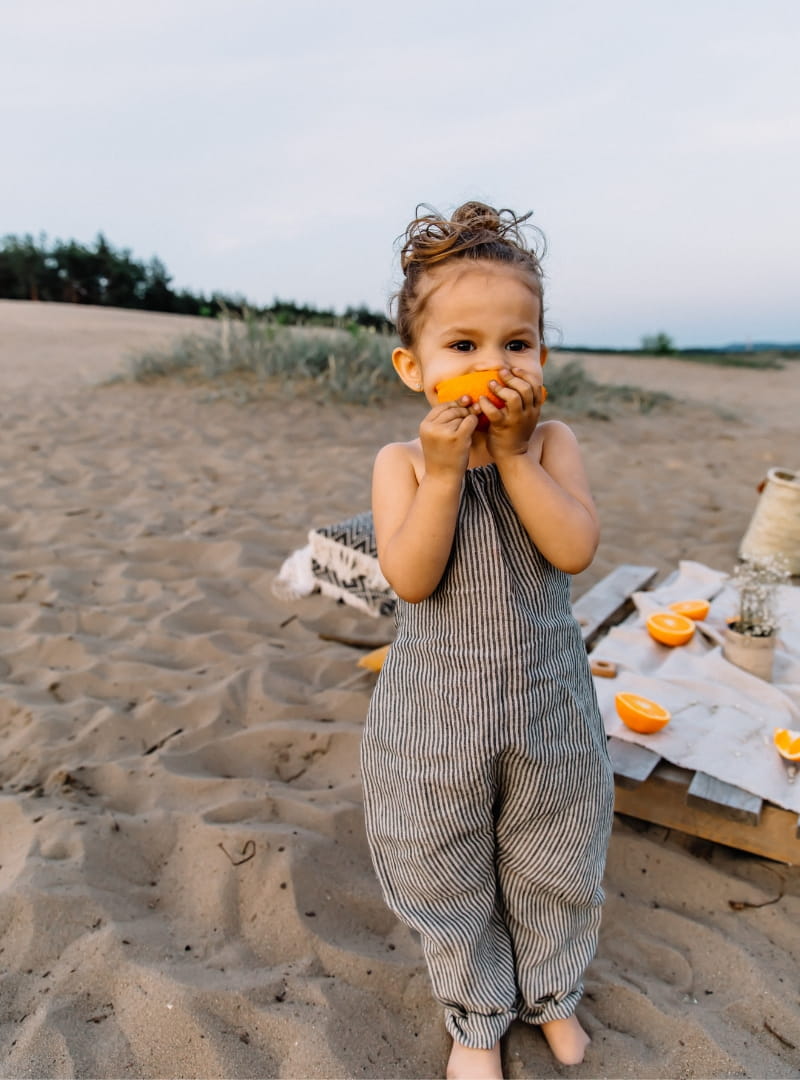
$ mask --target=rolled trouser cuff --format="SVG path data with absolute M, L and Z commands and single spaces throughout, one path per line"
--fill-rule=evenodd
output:
M 524 1007 L 519 1010 L 518 1017 L 523 1022 L 534 1025 L 538 1025 L 555 1020 L 568 1019 L 574 1012 L 582 996 L 582 988 L 564 994 L 551 997 L 531 1008 Z
M 516 1009 L 486 1014 L 445 1009 L 445 1024 L 449 1033 L 455 1041 L 471 1049 L 491 1049 L 505 1033 L 517 1016 Z

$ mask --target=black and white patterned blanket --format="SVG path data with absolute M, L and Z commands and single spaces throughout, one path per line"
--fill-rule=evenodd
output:
M 379 568 L 371 511 L 365 511 L 343 521 L 313 529 L 308 533 L 308 545 L 294 552 L 285 560 L 273 584 L 275 594 L 286 600 L 308 595 L 316 590 L 375 616 L 391 614 L 397 598 Z

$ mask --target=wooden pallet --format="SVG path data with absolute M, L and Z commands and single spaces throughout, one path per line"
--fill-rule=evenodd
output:
M 650 749 L 610 737 L 608 743 L 615 774 L 615 811 L 792 865 L 800 865 L 800 819 L 796 813 L 780 808 L 758 797 L 703 773 L 674 767 Z M 651 585 L 658 571 L 652 567 L 623 565 L 618 567 L 574 603 L 573 607 L 589 653 L 610 627 L 624 621 L 634 609 L 632 594 Z

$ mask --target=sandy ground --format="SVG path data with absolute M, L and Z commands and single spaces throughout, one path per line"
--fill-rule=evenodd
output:
M 361 652 L 326 636 L 384 641 L 392 627 L 317 596 L 288 605 L 273 598 L 272 576 L 312 526 L 345 518 L 368 505 L 371 460 L 382 442 L 414 433 L 420 408 L 408 400 L 369 410 L 290 400 L 239 405 L 204 388 L 100 383 L 122 369 L 126 353 L 162 343 L 198 321 L 128 312 L 0 302 L 0 564 L 0 1076 L 13 1077 L 425 1077 L 442 1075 L 448 1047 L 415 939 L 383 908 L 364 839 L 357 753 L 373 677 L 354 666 Z M 516 1024 L 504 1044 L 509 1077 L 791 1077 L 799 1074 L 800 870 L 618 818 L 610 850 L 604 928 L 579 1015 L 594 1038 L 585 1062 L 575 1069 L 557 1068 L 538 1032 Z M 609 420 L 569 417 L 582 443 L 603 523 L 603 542 L 594 566 L 575 580 L 576 596 L 620 562 L 647 563 L 666 575 L 685 556 L 728 570 L 756 503 L 756 485 L 772 464 L 797 469 L 800 382 L 795 369 L 757 374 L 663 360 L 591 357 L 584 361 L 595 378 L 669 390 L 682 401 L 645 415 L 621 406 Z M 759 903 L 784 893 L 776 903 L 734 911 L 728 901 Z

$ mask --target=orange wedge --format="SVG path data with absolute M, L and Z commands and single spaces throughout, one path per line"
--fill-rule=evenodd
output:
M 390 644 L 385 644 L 360 658 L 357 662 L 357 666 L 361 667 L 374 672 L 379 672 L 384 663 L 390 647 Z
M 668 724 L 671 718 L 670 713 L 656 702 L 636 694 L 623 692 L 615 695 L 615 704 L 618 715 L 625 725 L 636 732 L 644 734 L 651 734 L 660 730 Z
M 650 635 L 657 641 L 668 646 L 679 646 L 687 643 L 693 635 L 695 630 L 694 622 L 687 616 L 670 611 L 652 613 L 645 622 Z
M 780 755 L 784 758 L 790 761 L 800 761 L 800 732 L 789 729 L 775 729 L 773 738 L 774 744 Z
M 465 395 L 469 397 L 472 403 L 477 402 L 481 396 L 485 396 L 498 408 L 505 408 L 505 401 L 490 391 L 489 384 L 492 380 L 500 381 L 500 373 L 498 369 L 471 372 L 441 381 L 436 387 L 437 398 L 440 403 L 452 401 L 459 401 Z
M 459 401 L 465 395 L 469 397 L 472 403 L 476 403 L 482 395 L 487 397 L 494 406 L 500 409 L 504 408 L 506 404 L 504 400 L 490 391 L 489 386 L 490 381 L 499 379 L 499 369 L 492 369 L 467 373 L 463 375 L 444 380 L 436 385 L 437 400 L 441 403 L 452 401 Z M 487 416 L 481 413 L 478 417 L 478 430 L 486 430 L 489 426 L 489 420 Z
M 669 609 L 676 613 L 681 614 L 694 621 L 699 621 L 705 619 L 709 612 L 710 608 L 710 603 L 706 600 L 685 600 L 687 601 L 676 602 L 669 605 Z

